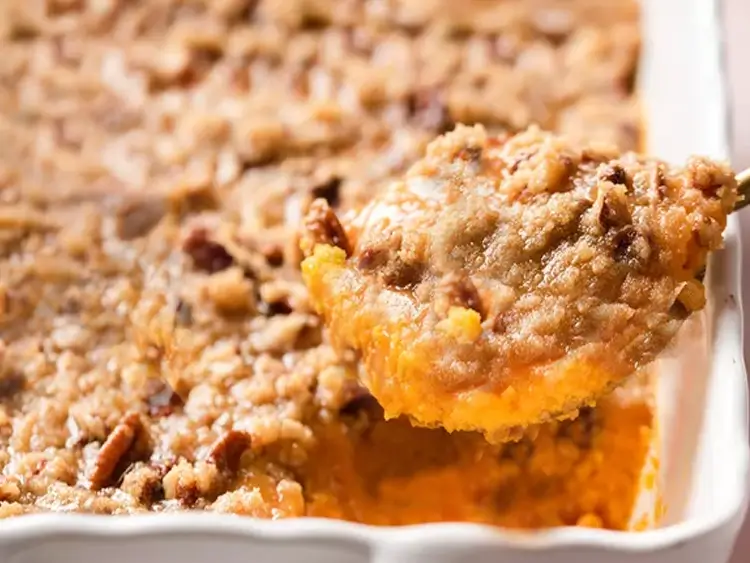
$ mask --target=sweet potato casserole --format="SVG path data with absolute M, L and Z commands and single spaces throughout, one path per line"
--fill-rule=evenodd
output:
M 407 173 L 377 194 L 366 206 L 340 219 L 324 198 L 315 199 L 306 216 L 301 245 L 306 257 L 300 268 L 315 308 L 322 313 L 332 343 L 343 352 L 351 350 L 360 355 L 360 379 L 384 409 L 387 419 L 406 414 L 415 425 L 482 432 L 490 442 L 506 442 L 547 421 L 574 418 L 581 407 L 590 407 L 644 366 L 650 365 L 673 340 L 683 321 L 706 304 L 703 276 L 709 252 L 723 246 L 722 233 L 737 200 L 737 183 L 729 166 L 694 156 L 682 168 L 631 152 L 574 145 L 559 136 L 534 127 L 514 135 L 488 136 L 483 126 L 460 126 L 435 140 Z
M 479 433 L 413 428 L 405 419 L 385 420 L 379 404 L 356 383 L 357 357 L 333 351 L 301 279 L 300 227 L 313 199 L 322 198 L 337 213 L 360 207 L 422 156 L 429 141 L 459 124 L 482 123 L 489 134 L 514 133 L 534 123 L 578 141 L 607 142 L 624 149 L 637 148 L 640 132 L 634 78 L 639 51 L 638 12 L 631 1 L 423 0 L 7 0 L 0 9 L 0 518 L 40 511 L 75 511 L 112 514 L 200 509 L 270 518 L 324 516 L 383 525 L 448 520 L 472 521 L 526 528 L 574 524 L 626 529 L 653 431 L 648 380 L 639 378 L 571 421 L 551 422 L 514 444 L 492 445 Z

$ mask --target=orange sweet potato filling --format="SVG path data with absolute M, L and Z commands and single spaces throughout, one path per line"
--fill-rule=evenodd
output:
M 493 446 L 476 433 L 448 433 L 443 430 L 412 427 L 406 419 L 383 421 L 376 409 L 357 424 L 349 425 L 339 421 L 317 428 L 318 446 L 306 469 L 307 515 L 337 518 L 377 525 L 396 525 L 448 521 L 464 521 L 527 529 L 566 525 L 627 529 L 652 434 L 652 413 L 646 399 L 626 398 L 619 392 L 605 400 L 594 410 L 586 410 L 577 420 L 546 424 L 534 440 L 525 439 L 517 443 Z

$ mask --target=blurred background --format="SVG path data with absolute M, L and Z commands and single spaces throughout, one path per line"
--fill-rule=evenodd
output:
M 724 0 L 724 12 L 723 17 L 727 40 L 728 69 L 730 80 L 730 92 L 733 115 L 733 165 L 738 169 L 750 166 L 750 74 L 748 67 L 747 55 L 750 51 L 750 36 L 747 31 L 750 20 L 750 2 L 746 0 Z M 746 520 L 731 563 L 750 563 L 750 524 Z M 745 241 L 743 271 L 746 288 L 750 287 L 750 222 L 750 213 L 743 213 L 741 219 Z M 745 328 L 745 357 L 746 365 L 750 366 L 750 330 Z M 743 299 L 746 320 L 750 317 L 750 289 L 745 289 Z

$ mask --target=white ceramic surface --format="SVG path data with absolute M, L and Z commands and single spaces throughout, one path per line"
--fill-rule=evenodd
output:
M 446 563 L 450 562 L 559 563 L 721 563 L 727 561 L 746 507 L 748 474 L 747 396 L 742 352 L 739 271 L 741 257 L 736 219 L 728 227 L 726 249 L 714 255 L 708 277 L 711 299 L 708 313 L 690 323 L 671 357 L 661 361 L 658 398 L 662 441 L 661 488 L 669 509 L 662 528 L 639 533 L 628 533 L 569 528 L 532 533 L 509 532 L 480 526 L 456 524 L 427 525 L 399 528 L 375 528 L 342 522 L 307 519 L 272 522 L 209 514 L 158 515 L 131 517 L 48 515 L 13 519 L 0 522 L 0 560 L 16 563 L 58 562 L 95 563 L 155 562 L 164 563 L 232 562 L 381 563 Z M 727 155 L 726 107 L 716 5 L 712 0 L 650 0 L 643 3 L 645 44 L 641 81 L 648 132 L 647 150 L 677 162 L 696 152 L 722 158 Z

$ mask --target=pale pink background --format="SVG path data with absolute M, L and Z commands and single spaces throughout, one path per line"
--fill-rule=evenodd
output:
M 723 0 L 723 16 L 726 35 L 732 112 L 733 142 L 733 166 L 738 169 L 750 166 L 750 0 Z M 746 209 L 741 216 L 741 220 L 744 244 L 743 263 L 743 277 L 744 283 L 743 302 L 746 322 L 750 323 L 750 211 Z M 731 563 L 750 563 L 750 521 L 746 521 Z M 750 368 L 750 324 L 745 332 L 745 353 L 746 363 Z

